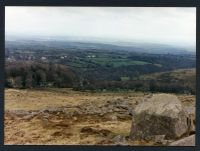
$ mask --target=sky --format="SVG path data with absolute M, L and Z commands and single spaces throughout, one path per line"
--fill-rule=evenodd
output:
M 18 7 L 5 6 L 5 29 L 6 35 L 34 35 L 45 36 L 88 37 L 92 39 L 92 37 L 100 38 L 106 40 L 110 39 L 133 42 L 136 41 L 153 42 L 182 45 L 195 46 L 196 44 L 196 7 L 132 7 Z

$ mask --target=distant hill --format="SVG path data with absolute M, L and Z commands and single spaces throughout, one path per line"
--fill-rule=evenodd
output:
M 155 91 L 157 90 L 167 92 L 179 91 L 183 93 L 190 93 L 194 94 L 196 91 L 196 69 L 192 68 L 194 69 L 181 69 L 168 72 L 164 72 L 149 74 L 140 76 L 138 79 L 141 80 L 146 81 L 150 81 L 150 89 L 154 90 Z
M 194 68 L 190 68 L 192 69 L 181 69 L 170 71 L 165 72 L 161 72 L 150 74 L 143 75 L 139 77 L 139 79 L 148 80 L 155 79 L 159 80 L 163 80 L 163 81 L 165 80 L 164 77 L 169 77 L 174 80 L 174 79 L 179 80 L 184 80 L 184 78 L 187 82 L 187 80 L 189 81 L 193 81 L 194 83 L 196 75 L 196 69 Z
M 139 53 L 160 54 L 195 54 L 194 48 L 186 48 L 175 46 L 168 45 L 164 44 L 150 43 L 128 42 L 130 43 L 120 42 L 98 42 L 100 43 L 94 42 L 77 41 L 61 40 L 47 40 L 49 39 L 43 40 L 37 40 L 23 39 L 17 40 L 18 39 L 14 39 L 10 40 L 6 40 L 5 44 L 7 49 L 16 48 L 14 47 L 19 47 L 22 49 L 26 49 L 30 47 L 31 47 L 36 50 L 39 48 L 52 50 L 59 49 L 71 49 L 75 51 L 76 50 L 86 50 L 90 49 L 98 51 L 104 50 L 111 51 L 127 51 Z

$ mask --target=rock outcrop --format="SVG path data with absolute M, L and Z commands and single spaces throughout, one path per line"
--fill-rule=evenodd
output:
M 181 137 L 181 136 L 189 131 L 191 123 L 188 115 L 183 108 L 181 103 L 175 95 L 165 94 L 157 94 L 136 106 L 135 110 L 133 112 L 133 119 L 130 136 L 131 139 L 144 139 L 147 137 L 149 137 L 157 135 L 165 135 L 165 139 L 173 139 Z
M 177 141 L 173 142 L 170 144 L 168 145 L 171 146 L 195 146 L 195 135 L 191 135 L 191 136 L 186 137 Z

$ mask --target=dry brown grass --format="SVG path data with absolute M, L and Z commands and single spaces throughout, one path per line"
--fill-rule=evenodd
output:
M 36 117 L 30 120 L 24 120 L 17 117 L 11 117 L 8 113 L 5 116 L 5 144 L 22 144 L 43 145 L 41 144 L 50 145 L 61 145 L 63 144 L 76 145 L 80 144 L 91 145 L 97 144 L 102 145 L 113 145 L 112 138 L 118 135 L 124 136 L 128 136 L 130 131 L 131 123 L 131 119 L 121 120 L 106 120 L 98 116 L 78 116 L 70 118 L 62 119 L 51 118 L 49 126 L 44 126 L 42 120 Z M 20 110 L 40 110 L 45 109 L 51 107 L 57 107 L 69 105 L 74 106 L 90 102 L 94 104 L 94 105 L 98 105 L 106 101 L 116 99 L 120 99 L 127 100 L 132 103 L 141 100 L 145 95 L 142 93 L 128 92 L 130 93 L 100 93 L 78 92 L 67 89 L 26 90 L 25 90 L 7 89 L 5 91 L 5 111 Z M 189 95 L 180 95 L 178 96 L 185 104 L 195 106 L 195 96 Z M 89 127 L 98 131 L 110 131 L 109 135 L 104 136 L 100 133 L 81 133 L 81 129 L 85 127 Z M 153 142 L 138 142 L 128 141 L 127 143 L 130 145 L 153 145 Z
M 38 110 L 50 107 L 56 107 L 68 105 L 73 105 L 75 106 L 81 104 L 85 102 L 90 102 L 101 103 L 108 100 L 117 99 L 117 98 L 122 99 L 125 97 L 129 97 L 129 99 L 133 98 L 135 101 L 135 98 L 140 97 L 145 95 L 142 93 L 113 93 L 95 93 L 83 92 L 73 91 L 70 89 L 59 89 L 38 90 L 31 90 L 25 89 L 27 90 L 6 89 L 5 92 L 5 110 L 20 110 L 18 109 L 27 110 Z

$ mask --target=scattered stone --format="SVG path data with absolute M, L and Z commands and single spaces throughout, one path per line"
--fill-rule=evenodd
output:
M 25 133 L 24 131 L 19 131 L 15 133 L 15 136 L 22 137 L 26 134 Z
M 181 103 L 175 95 L 165 94 L 156 94 L 151 98 L 135 107 L 133 118 L 131 131 L 130 136 L 131 139 L 145 139 L 145 137 L 156 135 L 165 135 L 165 139 L 174 139 L 178 138 L 184 134 L 187 133 L 188 129 L 188 124 L 187 122 L 189 118 L 188 114 L 185 112 L 181 104 Z
M 195 132 L 196 126 L 195 128 L 196 122 L 196 121 L 195 117 L 196 119 L 195 114 L 195 107 L 194 107 L 188 106 L 190 107 L 185 107 L 186 112 L 189 114 L 189 118 L 188 121 L 189 119 L 188 123 L 190 124 L 189 129 L 189 134 L 194 134 Z
M 111 115 L 111 120 L 113 121 L 117 121 L 118 117 L 117 119 L 117 116 L 113 115 L 112 117 Z
M 63 135 L 62 132 L 58 131 L 54 132 L 51 136 L 62 136 Z
M 127 145 L 125 137 L 120 135 L 118 135 L 112 139 L 115 144 L 118 145 Z
M 167 146 L 174 141 L 172 140 L 162 140 L 162 141 L 157 143 Z
M 24 120 L 28 120 L 29 121 L 30 120 L 36 116 L 36 113 L 35 115 L 33 114 L 29 114 L 31 115 L 27 115 L 22 118 Z
M 190 115 L 195 115 L 195 112 L 196 108 L 192 106 L 189 106 L 185 107 L 186 112 Z
M 56 123 L 53 124 L 53 126 L 64 127 L 69 127 L 69 124 L 63 121 Z M 70 122 L 71 122 L 71 121 L 70 120 Z
M 191 136 L 184 138 L 174 142 L 170 143 L 169 146 L 195 146 L 195 135 L 191 135 Z
M 13 114 L 18 117 L 23 117 L 30 114 L 28 111 L 22 110 L 13 110 L 9 112 L 9 113 Z
M 77 117 L 73 117 L 73 120 L 76 121 L 77 121 Z
M 49 120 L 45 118 L 43 118 L 42 121 L 42 126 L 45 127 L 49 126 Z
M 86 133 L 91 135 L 94 134 L 98 134 L 103 136 L 107 136 L 111 134 L 111 131 L 110 131 L 106 129 L 95 129 L 88 126 L 85 127 L 84 126 L 81 130 L 81 133 Z
M 154 139 L 156 143 L 161 143 L 162 144 L 165 138 L 165 135 L 156 135 L 155 134 Z
M 109 136 L 111 133 L 111 131 L 105 129 L 102 129 L 97 131 L 100 135 L 106 136 Z
M 96 145 L 107 145 L 114 144 L 114 142 L 112 140 L 108 139 L 104 139 L 96 143 Z
M 82 133 L 90 133 L 95 131 L 90 127 L 86 126 L 87 127 L 83 127 L 81 130 Z

